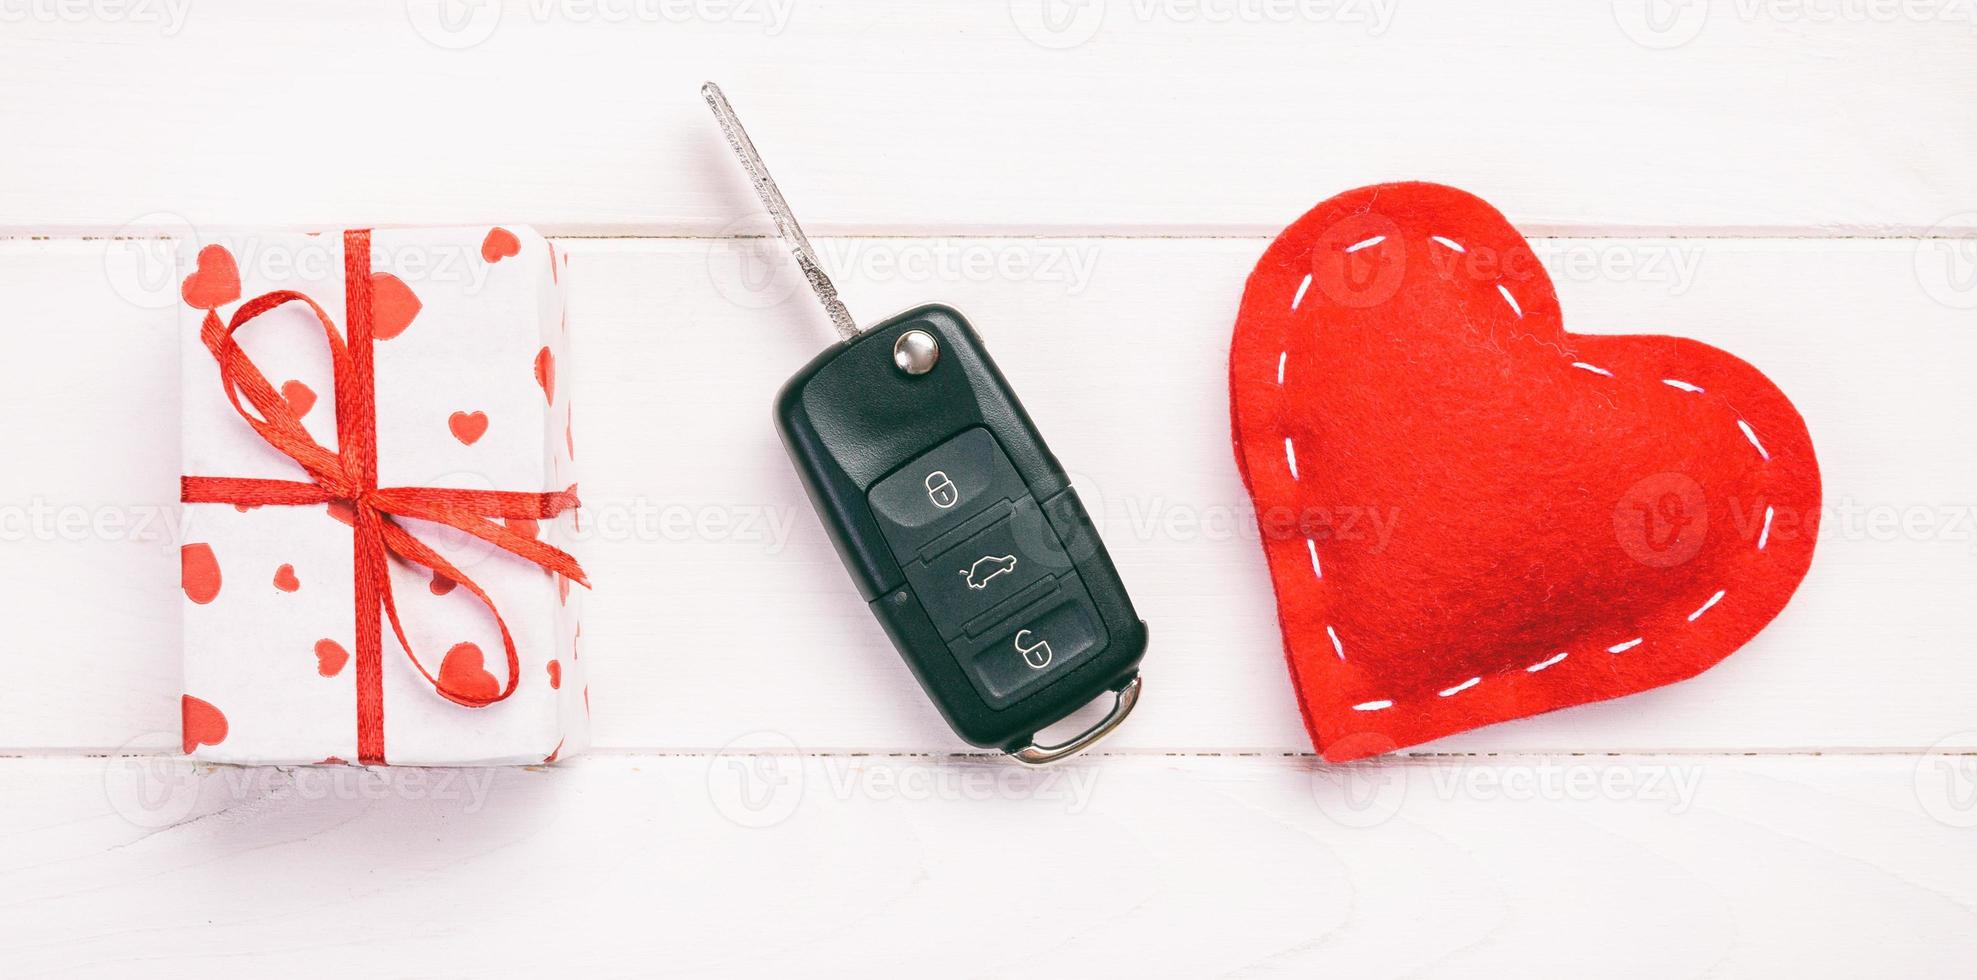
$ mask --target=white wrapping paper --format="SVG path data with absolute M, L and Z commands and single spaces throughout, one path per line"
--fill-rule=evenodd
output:
M 483 228 L 380 230 L 370 236 L 379 339 L 374 344 L 379 485 L 543 492 L 574 485 L 562 255 L 529 228 Z M 203 761 L 250 764 L 358 762 L 353 528 L 324 505 L 238 507 L 223 503 L 185 504 L 184 692 L 186 750 Z M 382 639 L 383 761 L 397 765 L 533 764 L 574 755 L 587 739 L 587 693 L 577 647 L 580 589 L 526 561 L 444 525 L 408 520 L 399 523 L 490 594 L 513 634 L 519 656 L 518 687 L 507 700 L 472 709 L 442 698 L 416 670 L 386 625 Z M 187 303 L 181 306 L 183 472 L 189 476 L 309 480 L 300 465 L 265 442 L 229 405 L 215 359 L 200 338 L 203 307 L 230 294 L 226 256 L 237 271 L 239 295 L 217 308 L 224 321 L 246 300 L 276 289 L 307 293 L 347 337 L 344 236 L 241 233 L 188 244 L 180 255 Z M 424 568 L 393 559 L 390 581 L 413 651 L 430 672 L 463 684 L 504 684 L 508 667 L 494 620 L 466 588 L 451 588 Z M 302 422 L 316 442 L 334 451 L 339 444 L 330 357 L 321 327 L 304 304 L 292 303 L 257 318 L 236 336 L 254 363 L 296 405 L 315 399 Z M 579 517 L 574 509 L 538 525 L 540 539 L 567 550 Z M 476 647 L 489 678 L 471 667 Z

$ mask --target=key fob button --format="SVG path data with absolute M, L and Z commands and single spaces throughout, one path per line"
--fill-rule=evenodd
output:
M 951 639 L 964 631 L 977 632 L 1007 616 L 995 611 L 1049 593 L 1053 577 L 1068 574 L 1072 568 L 1039 506 L 1027 495 L 1013 503 L 998 501 L 990 509 L 963 523 L 955 533 L 934 542 L 935 555 L 922 561 L 901 556 L 906 577 L 942 635 Z
M 983 641 L 968 646 L 964 661 L 986 701 L 999 708 L 1007 706 L 1078 662 L 1083 655 L 1104 644 L 1105 633 L 1081 583 L 1072 576 L 1047 601 L 1038 603 L 1010 619 Z
M 1027 495 L 1027 487 L 994 438 L 985 428 L 975 427 L 949 439 L 872 485 L 868 497 L 872 512 L 893 551 L 905 565 L 932 542 L 999 501 L 1013 501 Z

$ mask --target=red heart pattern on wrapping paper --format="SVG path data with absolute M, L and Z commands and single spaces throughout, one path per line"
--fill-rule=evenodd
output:
M 376 340 L 391 340 L 405 332 L 422 309 L 422 303 L 409 286 L 396 276 L 389 273 L 372 273 L 372 305 L 373 335 Z
M 464 642 L 455 645 L 444 655 L 438 675 L 439 686 L 457 697 L 485 700 L 498 696 L 501 691 L 501 685 L 494 675 L 485 669 L 483 652 L 476 644 Z
M 225 247 L 215 244 L 202 247 L 196 258 L 195 270 L 182 281 L 181 294 L 185 303 L 196 309 L 209 310 L 218 308 L 239 299 L 241 295 L 241 285 L 237 263 L 232 255 Z
M 1377 754 L 1471 728 L 1647 690 L 1698 674 L 1744 644 L 1783 609 L 1811 562 L 1821 492 L 1817 464 L 1803 420 L 1782 393 L 1757 370 L 1721 350 L 1674 336 L 1588 336 L 1566 332 L 1551 282 L 1526 241 L 1487 203 L 1453 188 L 1415 183 L 1362 188 L 1324 202 L 1282 232 L 1258 262 L 1247 283 L 1230 355 L 1232 423 L 1238 463 L 1256 506 L 1293 680 L 1313 743 L 1333 762 Z
M 488 416 L 481 411 L 469 412 L 455 411 L 449 418 L 448 426 L 455 438 L 463 444 L 471 445 L 478 441 L 485 433 L 489 424 Z
M 555 370 L 554 356 L 550 348 L 545 346 L 537 354 L 534 363 L 535 378 L 545 394 L 546 403 L 554 404 Z
M 199 698 L 187 694 L 182 696 L 182 753 L 189 754 L 199 745 L 220 745 L 228 735 L 228 725 L 226 717 L 218 708 Z
M 199 252 L 196 269 L 182 281 L 181 292 L 187 303 L 201 309 L 217 309 L 242 299 L 240 266 L 224 246 L 213 245 Z M 374 335 L 380 342 L 401 336 L 422 313 L 422 301 L 405 282 L 390 273 L 372 273 Z M 498 697 L 502 684 L 488 668 L 479 646 L 463 642 L 446 651 L 436 675 L 447 693 L 470 699 Z M 221 589 L 221 570 L 211 544 L 193 543 L 181 547 L 182 585 L 188 600 L 198 605 L 214 602 Z M 214 704 L 190 695 L 182 695 L 183 750 L 190 752 L 198 745 L 216 745 L 228 736 L 228 719 Z M 352 658 L 347 647 L 327 637 L 312 644 L 318 674 L 326 679 L 341 676 Z M 448 429 L 462 444 L 473 445 L 487 433 L 490 418 L 484 411 L 459 411 L 448 417 Z M 297 378 L 279 384 L 279 394 L 295 417 L 307 417 L 321 399 L 315 389 Z M 556 404 L 556 354 L 545 346 L 534 356 L 533 373 L 548 405 Z M 483 258 L 492 263 L 520 253 L 520 239 L 504 228 L 491 229 L 483 243 Z M 279 565 L 272 582 L 282 592 L 297 592 L 302 585 L 293 564 Z M 346 503 L 331 502 L 325 506 L 330 516 L 346 524 L 354 524 L 354 514 Z M 457 584 L 435 572 L 430 585 L 434 595 L 448 595 Z M 540 534 L 537 522 L 515 518 L 507 524 L 531 538 Z M 551 660 L 546 667 L 552 690 L 561 687 L 561 663 Z M 567 410 L 564 435 L 567 447 L 573 440 Z M 568 585 L 557 579 L 565 596 Z M 561 744 L 546 761 L 554 761 Z
M 181 586 L 189 600 L 196 604 L 208 604 L 216 598 L 221 588 L 222 580 L 220 568 L 211 545 L 207 543 L 189 543 L 181 547 Z
M 519 255 L 520 243 L 517 237 L 505 228 L 493 227 L 484 239 L 481 249 L 481 253 L 485 261 L 492 263 L 497 262 L 503 258 Z
M 291 412 L 298 418 L 306 416 L 316 403 L 317 395 L 308 385 L 296 380 L 291 380 L 281 384 L 280 391 Z
M 336 641 L 329 639 L 321 639 L 315 644 L 314 649 L 318 664 L 318 673 L 324 677 L 333 677 L 339 674 L 349 659 L 349 652 Z

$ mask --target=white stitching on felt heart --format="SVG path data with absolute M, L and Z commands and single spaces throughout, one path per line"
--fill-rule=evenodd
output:
M 1521 319 L 1524 315 L 1520 305 L 1508 289 L 1500 283 L 1495 287 L 1510 307 L 1517 317 Z
M 1745 437 L 1756 449 L 1763 460 L 1768 461 L 1770 457 L 1768 452 L 1761 443 L 1750 425 L 1745 420 L 1738 418 L 1737 425 Z
M 1438 696 L 1446 698 L 1452 696 L 1478 684 L 1481 680 L 1481 676 L 1472 676 L 1472 677 L 1452 687 L 1443 690 L 1439 692 Z
M 1769 454 L 1748 422 L 1739 416 L 1736 425 L 1765 462 L 1770 460 Z M 1725 597 L 1727 591 L 1719 589 L 1686 618 L 1693 623 Z M 1566 660 L 1570 652 L 1562 652 L 1525 667 L 1526 673 L 1537 673 Z M 1766 547 L 1775 512 L 1773 507 L 1767 506 L 1756 549 L 1762 552 Z M 1477 686 L 1483 678 L 1479 675 L 1438 692 L 1438 697 L 1447 698 Z M 1307 535 L 1306 540 L 1314 575 L 1322 582 L 1323 574 L 1315 537 Z M 1519 319 L 1525 315 L 1520 304 L 1506 286 L 1499 282 L 1495 288 Z M 1286 461 L 1292 480 L 1299 480 L 1294 443 L 1290 437 L 1285 438 Z M 1381 699 L 1352 705 L 1354 711 L 1379 711 L 1393 707 L 1393 700 Z M 1678 379 L 1661 379 L 1664 384 L 1687 393 L 1703 394 L 1706 389 Z M 1308 273 L 1303 277 L 1290 305 L 1292 311 L 1297 310 L 1312 281 L 1312 275 Z M 1642 645 L 1646 638 L 1642 636 L 1610 646 L 1606 651 L 1617 655 Z M 1326 623 L 1325 630 L 1340 662 L 1346 661 L 1342 643 L 1334 627 Z M 1387 236 L 1378 235 L 1347 246 L 1343 251 L 1351 253 L 1381 244 Z M 1570 366 L 1609 378 L 1615 378 L 1610 370 L 1582 361 L 1573 361 Z M 1466 253 L 1466 248 L 1454 239 L 1432 234 L 1429 240 L 1459 253 Z M 1277 384 L 1283 386 L 1288 359 L 1288 349 L 1280 352 L 1277 368 Z
M 1686 617 L 1689 622 L 1694 622 L 1722 599 L 1726 595 L 1726 590 L 1718 590 L 1701 606 Z

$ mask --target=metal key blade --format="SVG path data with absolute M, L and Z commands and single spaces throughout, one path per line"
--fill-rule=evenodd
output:
M 840 336 L 848 341 L 859 334 L 859 328 L 840 299 L 834 285 L 822 268 L 817 256 L 766 166 L 719 86 L 711 81 L 703 84 L 701 92 L 723 131 L 740 164 L 749 177 L 777 229 L 779 235 L 789 246 L 801 270 Z

